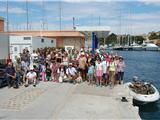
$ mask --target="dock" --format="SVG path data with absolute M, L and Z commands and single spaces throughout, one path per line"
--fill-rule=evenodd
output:
M 26 88 L 22 86 L 20 89 L 14 89 L 12 88 L 8 89 L 7 87 L 0 89 L 0 119 L 38 119 L 115 119 L 137 119 L 135 120 L 141 119 L 138 113 L 138 107 L 134 107 L 132 104 L 132 98 L 129 94 L 124 85 L 117 85 L 112 89 L 109 87 L 103 87 L 89 86 L 86 82 L 79 84 L 74 85 L 69 83 L 62 83 L 44 82 L 40 82 L 36 87 L 30 86 Z M 125 96 L 129 102 L 121 102 L 121 98 Z

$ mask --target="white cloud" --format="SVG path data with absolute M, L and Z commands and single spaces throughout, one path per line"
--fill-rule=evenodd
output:
M 136 13 L 129 15 L 125 14 L 124 16 L 126 16 L 123 18 L 127 18 L 129 20 L 145 20 L 146 21 L 151 20 L 149 21 L 154 20 L 160 20 L 160 11 L 155 11 L 157 12 L 142 13 Z
M 10 13 L 17 14 L 22 14 L 26 12 L 24 9 L 17 7 L 11 7 L 9 8 L 8 9 L 9 14 Z M 1 7 L 0 12 L 7 12 L 7 11 L 6 7 Z

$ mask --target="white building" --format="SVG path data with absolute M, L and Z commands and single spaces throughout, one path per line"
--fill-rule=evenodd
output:
M 29 36 L 11 36 L 10 35 L 9 40 L 10 56 L 13 61 L 17 60 L 16 59 L 20 54 L 21 53 L 23 52 L 23 49 L 28 49 L 29 52 L 32 53 L 32 51 L 37 49 L 38 48 L 52 47 L 56 47 L 56 40 L 54 39 L 37 37 Z

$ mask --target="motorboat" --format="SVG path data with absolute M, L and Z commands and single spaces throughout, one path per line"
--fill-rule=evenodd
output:
M 158 46 L 153 43 L 150 42 L 150 41 L 146 41 L 141 45 L 143 45 L 143 49 L 147 51 L 157 51 L 158 50 Z
M 137 80 L 135 81 L 126 83 L 125 85 L 126 85 L 129 91 L 129 93 L 133 98 L 133 100 L 138 102 L 142 104 L 152 103 L 157 101 L 160 99 L 160 95 L 159 92 L 153 84 L 147 82 L 137 81 Z
M 135 43 L 131 44 L 132 50 L 136 51 L 140 51 L 143 50 L 142 46 L 134 42 Z

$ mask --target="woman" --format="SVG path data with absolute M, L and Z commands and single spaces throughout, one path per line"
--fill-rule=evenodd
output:
M 123 79 L 124 73 L 124 69 L 126 66 L 122 56 L 119 57 L 119 63 L 118 61 L 117 68 L 118 76 L 119 84 L 123 84 Z
M 69 63 L 69 61 L 67 53 L 66 52 L 62 58 L 62 64 L 64 68 L 65 71 Z
M 109 73 L 109 84 L 112 89 L 114 86 L 115 78 L 116 68 L 115 57 L 112 56 L 110 61 L 108 69 Z

